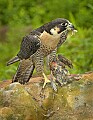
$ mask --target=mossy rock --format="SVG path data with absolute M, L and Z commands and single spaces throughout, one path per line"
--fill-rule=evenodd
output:
M 15 83 L 7 84 L 7 86 L 1 87 L 0 92 L 0 120 L 48 120 L 80 120 L 92 120 L 93 118 L 93 82 L 91 76 L 89 80 L 88 77 L 85 76 L 85 78 L 83 75 L 82 80 L 78 81 L 75 81 L 70 84 L 66 85 L 62 87 L 58 86 L 58 91 L 56 92 L 52 89 L 50 84 L 47 84 L 45 88 L 45 89 L 42 90 L 42 84 L 38 82 L 37 83 L 33 82 L 34 83 L 29 82 L 28 84 L 24 85 L 18 84 L 20 83 Z M 35 78 L 33 79 L 37 79 L 39 78 Z

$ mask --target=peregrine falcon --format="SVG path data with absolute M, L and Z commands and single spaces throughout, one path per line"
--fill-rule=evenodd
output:
M 44 76 L 45 81 L 43 87 L 44 88 L 47 82 L 51 82 L 50 81 L 45 74 L 44 69 L 44 58 L 48 56 L 49 54 L 49 62 L 50 64 L 56 55 L 57 48 L 61 46 L 66 39 L 69 32 L 70 31 L 75 31 L 75 28 L 72 23 L 71 23 L 66 19 L 61 18 L 57 18 L 57 19 L 50 21 L 52 22 L 47 23 L 40 27 L 32 31 L 30 34 L 23 38 L 20 49 L 19 53 L 12 59 L 6 64 L 9 65 L 15 62 L 20 61 L 19 66 L 17 72 L 13 78 L 12 82 L 21 82 L 19 83 L 24 84 L 30 80 L 28 79 L 32 76 L 34 69 L 35 67 L 37 72 L 37 73 Z

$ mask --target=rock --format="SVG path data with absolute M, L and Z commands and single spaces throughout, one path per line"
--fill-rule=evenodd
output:
M 46 85 L 45 89 L 42 90 L 42 84 L 40 81 L 42 81 L 40 77 L 35 78 L 31 78 L 33 82 L 30 81 L 29 83 L 25 85 L 21 85 L 20 83 L 11 83 L 10 85 L 10 81 L 8 81 L 0 83 L 1 84 L 0 93 L 0 120 L 47 120 L 45 119 L 52 120 L 79 120 L 77 119 L 84 120 L 92 120 L 93 118 L 93 91 L 93 87 L 92 80 L 88 79 L 88 77 L 86 77 L 87 73 L 86 75 L 82 75 L 83 80 L 78 81 L 74 81 L 71 83 L 62 87 L 58 86 L 58 92 L 53 91 L 53 90 L 49 84 Z M 34 82 L 35 79 L 37 79 L 37 82 Z M 2 85 L 5 84 L 7 85 Z
M 5 88 L 2 92 L 3 102 L 3 106 L 10 107 L 11 107 L 12 111 L 14 111 L 15 115 L 15 119 L 17 115 L 20 114 L 21 118 L 26 118 L 24 117 L 31 116 L 29 117 L 34 119 L 32 120 L 37 120 L 37 113 L 41 111 L 42 114 L 42 109 L 40 109 L 37 103 L 33 98 L 25 89 L 21 84 L 17 83 L 11 83 L 10 85 Z M 7 112 L 9 111 L 6 111 L 8 117 L 11 115 Z
M 2 118 L 2 119 L 11 117 L 13 114 L 13 112 L 11 108 L 7 107 L 4 107 L 0 109 L 0 116 L 1 114 L 0 118 Z

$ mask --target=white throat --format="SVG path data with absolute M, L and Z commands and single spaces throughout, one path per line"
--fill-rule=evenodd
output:
M 53 27 L 50 31 L 52 35 L 58 35 L 57 31 L 56 31 Z

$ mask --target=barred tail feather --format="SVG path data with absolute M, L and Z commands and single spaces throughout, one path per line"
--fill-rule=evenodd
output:
M 7 66 L 8 66 L 20 60 L 18 56 L 15 56 L 15 57 L 11 59 L 7 62 Z
M 29 67 L 26 71 L 23 77 L 23 84 L 27 83 L 32 76 L 33 72 L 35 68 L 35 66 L 33 65 Z
M 12 82 L 18 82 L 22 84 L 23 84 L 27 83 L 32 76 L 33 72 L 35 67 L 31 59 L 25 59 L 27 60 L 23 59 L 25 60 L 20 61 L 17 71 L 12 80 Z

